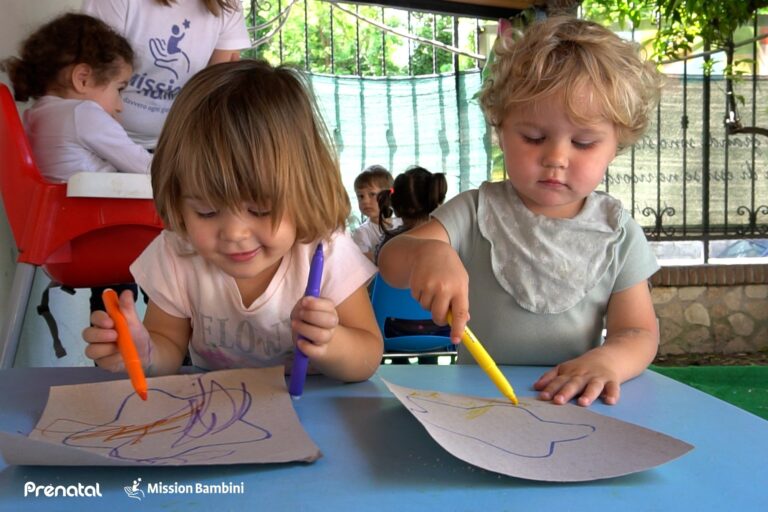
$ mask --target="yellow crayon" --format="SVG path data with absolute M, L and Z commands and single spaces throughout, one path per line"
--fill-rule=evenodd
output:
M 494 361 L 467 325 L 466 325 L 462 335 L 462 342 L 467 349 L 481 368 L 489 376 L 491 380 L 501 392 L 505 396 L 514 404 L 518 405 L 518 400 L 511 385 L 503 374 L 498 368 Z M 452 324 L 452 316 L 449 310 L 447 317 L 448 324 Z

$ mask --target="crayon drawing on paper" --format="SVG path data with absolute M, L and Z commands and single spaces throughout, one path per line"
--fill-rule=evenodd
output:
M 265 369 L 246 369 L 173 376 L 150 379 L 148 400 L 144 401 L 135 393 L 128 381 L 113 381 L 91 384 L 52 387 L 45 411 L 29 438 L 98 454 L 105 459 L 104 463 L 164 465 L 219 464 L 264 462 L 311 461 L 320 456 L 319 451 L 306 434 L 299 423 L 285 387 L 282 367 Z
M 535 480 L 556 481 L 584 481 L 619 476 L 651 468 L 678 457 L 692 449 L 691 445 L 657 432 L 593 412 L 571 404 L 557 405 L 522 396 L 517 407 L 508 401 L 410 389 L 384 381 L 388 388 L 444 449 L 458 458 L 482 468 L 506 475 Z

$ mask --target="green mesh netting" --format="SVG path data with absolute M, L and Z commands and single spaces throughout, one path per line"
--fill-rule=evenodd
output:
M 475 72 L 425 77 L 369 78 L 311 75 L 312 84 L 327 126 L 334 138 L 339 153 L 343 179 L 352 202 L 354 216 L 360 221 L 354 198 L 353 181 L 362 169 L 373 164 L 384 165 L 395 177 L 412 165 L 420 165 L 434 172 L 445 172 L 449 182 L 448 198 L 468 188 L 475 188 L 491 174 L 490 132 L 477 102 L 473 97 L 479 89 L 481 81 L 480 72 Z
M 369 78 L 310 75 L 327 124 L 338 146 L 344 182 L 352 199 L 354 215 L 359 219 L 352 183 L 357 174 L 370 164 L 385 165 L 395 177 L 409 166 L 418 164 L 434 172 L 446 172 L 449 184 L 448 198 L 491 178 L 491 131 L 487 126 L 474 96 L 481 86 L 479 70 L 441 76 Z M 652 117 L 648 131 L 631 152 L 622 153 L 612 162 L 605 181 L 599 188 L 621 200 L 643 227 L 654 228 L 658 214 L 671 235 L 679 236 L 686 227 L 692 229 L 690 238 L 697 239 L 695 227 L 702 224 L 702 212 L 709 211 L 709 234 L 733 233 L 734 226 L 747 226 L 751 217 L 758 230 L 765 230 L 765 199 L 768 188 L 768 144 L 764 138 L 745 134 L 725 136 L 725 126 L 713 122 L 710 147 L 710 185 L 709 204 L 702 204 L 703 187 L 701 81 L 690 77 L 684 87 L 679 77 L 669 76 L 662 99 L 660 115 Z M 752 102 L 765 97 L 765 82 L 760 80 L 753 95 L 750 82 L 737 86 L 737 93 Z M 724 119 L 724 102 L 713 102 L 711 119 Z M 758 109 L 754 125 L 767 126 L 765 109 Z

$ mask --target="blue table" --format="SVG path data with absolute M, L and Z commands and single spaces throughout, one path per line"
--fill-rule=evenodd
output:
M 477 366 L 396 366 L 385 366 L 367 383 L 341 384 L 322 377 L 309 377 L 304 397 L 294 405 L 303 425 L 325 455 L 313 464 L 252 465 L 193 467 L 40 467 L 0 465 L 0 510 L 66 510 L 110 512 L 122 510 L 293 511 L 432 510 L 440 512 L 458 510 L 497 512 L 503 510 L 540 511 L 606 510 L 725 511 L 765 510 L 768 503 L 768 421 L 673 380 L 649 371 L 622 387 L 622 399 L 617 406 L 593 405 L 592 410 L 659 431 L 696 445 L 693 451 L 680 458 L 645 472 L 607 480 L 573 484 L 540 483 L 497 475 L 464 463 L 445 452 L 385 387 L 380 378 L 408 387 L 482 396 L 498 396 L 496 389 Z M 37 368 L 0 371 L 0 430 L 29 433 L 45 406 L 48 386 L 100 381 L 119 377 L 94 368 Z M 146 483 L 194 484 L 244 483 L 244 494 L 147 494 L 141 503 L 129 498 L 123 489 L 139 477 Z M 25 482 L 57 485 L 98 484 L 103 498 L 73 497 L 23 497 Z M 542 368 L 506 367 L 502 369 L 520 396 L 533 395 L 529 385 L 543 372 Z

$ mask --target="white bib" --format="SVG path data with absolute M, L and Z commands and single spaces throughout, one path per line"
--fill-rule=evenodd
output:
M 478 210 L 479 228 L 482 236 L 491 243 L 492 270 L 499 284 L 525 309 L 535 313 L 558 314 L 570 309 L 589 293 L 611 265 L 617 244 L 623 236 L 622 226 L 625 213 L 620 201 L 602 192 L 594 192 L 588 196 L 582 209 L 576 217 L 569 219 L 551 218 L 531 212 L 523 203 L 509 181 L 491 183 L 483 183 L 479 189 Z

